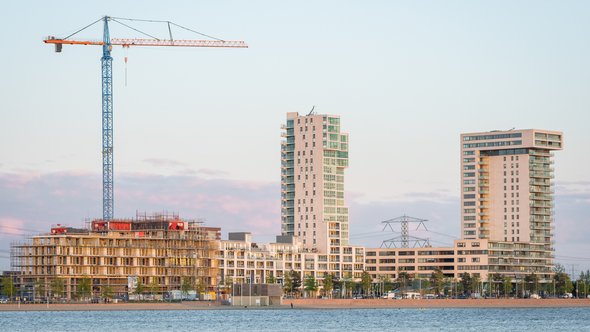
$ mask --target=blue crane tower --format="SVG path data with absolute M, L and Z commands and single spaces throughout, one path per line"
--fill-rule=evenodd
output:
M 102 174 L 103 186 L 103 220 L 108 221 L 112 220 L 114 215 L 114 191 L 113 160 L 113 103 L 112 70 L 111 44 L 108 23 L 108 17 L 104 16 L 103 49 L 103 55 L 101 59 L 102 87 L 102 165 L 103 170 Z

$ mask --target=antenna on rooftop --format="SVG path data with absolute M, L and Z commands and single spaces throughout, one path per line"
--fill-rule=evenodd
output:
M 315 105 L 314 105 L 311 110 L 307 115 L 307 116 L 315 114 L 314 113 Z

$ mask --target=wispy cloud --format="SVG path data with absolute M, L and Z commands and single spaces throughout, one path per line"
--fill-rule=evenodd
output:
M 24 230 L 25 222 L 22 220 L 17 218 L 2 216 L 0 219 L 0 237 L 3 235 L 22 235 L 26 232 Z
M 150 166 L 159 167 L 185 167 L 188 165 L 187 164 L 176 160 L 161 158 L 148 158 L 143 160 L 143 162 L 150 165 Z
M 227 171 L 212 169 L 203 168 L 196 171 L 199 174 L 213 176 L 224 176 L 228 175 L 228 172 Z

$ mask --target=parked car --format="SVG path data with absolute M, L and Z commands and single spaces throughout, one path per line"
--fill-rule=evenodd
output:
M 386 294 L 382 296 L 382 298 L 387 299 L 395 299 L 396 295 L 397 294 L 393 292 L 390 292 L 386 293 Z
M 531 294 L 530 297 L 532 299 L 540 299 L 541 297 L 537 294 Z

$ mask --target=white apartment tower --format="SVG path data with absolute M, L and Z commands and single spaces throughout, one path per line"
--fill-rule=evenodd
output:
M 287 123 L 282 126 L 281 161 L 282 234 L 300 237 L 305 249 L 321 253 L 329 253 L 332 248 L 349 245 L 348 209 L 345 204 L 344 195 L 344 170 L 348 165 L 348 134 L 340 132 L 340 116 L 308 114 L 304 116 L 294 113 L 287 113 Z
M 544 250 L 552 251 L 553 229 L 553 159 L 553 150 L 560 150 L 564 147 L 562 133 L 554 131 L 531 129 L 521 130 L 498 131 L 461 134 L 461 239 L 485 239 L 498 242 L 525 243 L 543 244 Z

